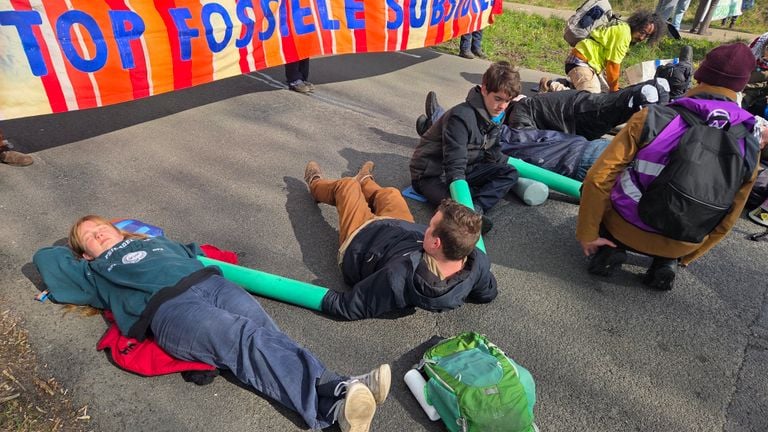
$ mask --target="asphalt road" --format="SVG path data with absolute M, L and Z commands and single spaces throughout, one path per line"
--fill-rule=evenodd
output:
M 63 238 L 72 221 L 86 213 L 135 218 L 163 227 L 170 238 L 213 244 L 239 252 L 243 265 L 340 290 L 345 289 L 334 260 L 337 241 L 335 209 L 313 203 L 301 178 L 306 160 L 317 159 L 328 176 L 351 175 L 364 160 L 375 160 L 378 182 L 403 188 L 410 184 L 406 165 L 417 140 L 413 125 L 428 90 L 435 90 L 447 107 L 463 100 L 469 87 L 478 82 L 488 62 L 470 61 L 424 49 L 401 53 L 342 56 L 313 60 L 311 78 L 318 88 L 312 97 L 285 91 L 280 68 L 103 109 L 0 122 L 0 127 L 22 151 L 34 152 L 35 164 L 24 169 L 1 165 L 0 295 L 8 307 L 22 312 L 41 366 L 69 389 L 77 407 L 88 404 L 94 431 L 304 431 L 300 418 L 224 377 L 203 388 L 184 382 L 179 375 L 143 378 L 118 370 L 94 346 L 106 327 L 100 318 L 62 316 L 60 306 L 32 301 L 37 291 L 31 257 L 35 250 Z M 374 420 L 374 431 L 442 431 L 442 424 L 429 422 L 401 380 L 420 355 L 432 335 L 449 336 L 468 329 L 483 332 L 534 374 L 537 384 L 536 421 L 543 431 L 768 431 L 768 310 L 766 294 L 768 244 L 745 239 L 760 228 L 743 218 L 723 244 L 679 274 L 675 289 L 667 294 L 648 291 L 638 282 L 649 259 L 633 255 L 622 272 L 610 280 L 590 276 L 574 235 L 578 206 L 570 199 L 554 194 L 540 207 L 528 207 L 511 196 L 490 214 L 496 225 L 485 241 L 500 288 L 499 297 L 489 305 L 468 305 L 446 314 L 417 311 L 403 316 L 344 323 L 305 309 L 269 300 L 261 302 L 283 329 L 339 373 L 361 373 L 382 362 L 391 362 L 395 375 L 392 392 Z M 424 204 L 409 202 L 418 221 L 427 222 L 431 213 Z M 536 85 L 540 73 L 522 70 L 526 90 Z

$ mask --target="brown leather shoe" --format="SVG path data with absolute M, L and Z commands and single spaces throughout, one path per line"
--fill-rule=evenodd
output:
M 356 174 L 355 178 L 360 184 L 364 181 L 369 178 L 373 178 L 372 171 L 375 165 L 373 161 L 366 161 L 361 167 L 357 174 Z
M 18 152 L 1 148 L 0 149 L 0 162 L 10 165 L 15 166 L 27 166 L 33 164 L 33 159 L 31 156 Z
M 545 93 L 550 91 L 550 80 L 545 76 L 541 78 L 539 82 L 538 93 Z
M 305 168 L 304 180 L 309 187 L 313 182 L 322 178 L 322 174 L 321 169 L 318 163 L 314 161 L 309 161 Z

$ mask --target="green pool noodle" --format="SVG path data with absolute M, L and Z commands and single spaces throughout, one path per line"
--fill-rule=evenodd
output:
M 576 198 L 580 198 L 580 191 L 582 183 L 578 181 L 556 173 L 513 157 L 509 157 L 508 163 L 516 168 L 520 177 L 527 178 L 538 181 L 546 185 L 550 188 L 556 191 L 570 196 Z
M 454 180 L 449 186 L 450 194 L 452 198 L 459 203 L 469 208 L 474 210 L 474 206 L 468 184 L 463 178 L 458 180 Z M 476 246 L 479 249 L 486 254 L 486 251 L 482 235 L 478 239 Z
M 329 289 L 307 283 L 228 263 L 205 257 L 200 256 L 196 258 L 206 266 L 216 266 L 221 269 L 223 277 L 240 286 L 250 293 L 314 310 L 321 311 L 322 300 Z

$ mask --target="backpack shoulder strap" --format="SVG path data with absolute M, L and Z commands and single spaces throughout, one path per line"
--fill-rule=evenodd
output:
M 682 106 L 673 104 L 668 106 L 677 112 L 680 116 L 689 126 L 702 125 L 706 125 L 706 122 L 697 115 L 690 110 Z

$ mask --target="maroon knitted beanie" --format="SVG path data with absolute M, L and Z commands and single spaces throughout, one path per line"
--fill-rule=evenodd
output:
M 755 58 L 750 48 L 746 45 L 742 43 L 734 43 L 716 47 L 707 53 L 703 61 L 695 72 L 694 77 L 698 82 L 728 88 L 736 92 L 742 91 L 748 82 L 751 73 L 755 67 Z

